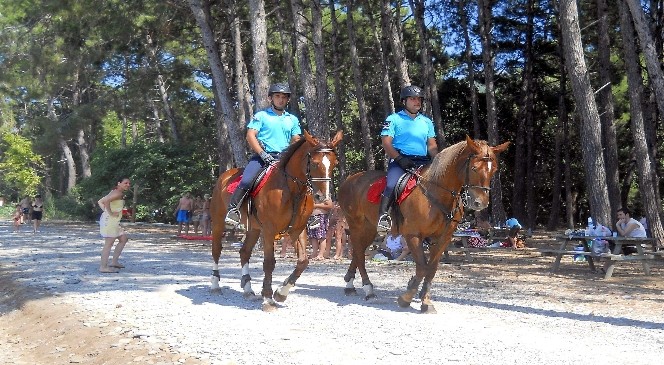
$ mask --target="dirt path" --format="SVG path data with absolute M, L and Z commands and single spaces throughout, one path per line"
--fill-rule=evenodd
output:
M 461 255 L 453 254 L 450 263 L 442 265 L 432 290 L 438 315 L 419 315 L 419 302 L 406 309 L 399 309 L 394 300 L 415 270 L 411 263 L 370 262 L 368 268 L 379 298 L 366 303 L 361 296 L 343 296 L 343 277 L 348 263 L 312 262 L 283 306 L 273 314 L 260 311 L 260 300 L 245 300 L 241 294 L 237 253 L 230 249 L 222 255 L 222 294 L 208 292 L 211 265 L 208 244 L 203 241 L 175 241 L 173 227 L 129 226 L 131 240 L 122 256 L 127 267 L 118 274 L 99 274 L 97 270 L 101 241 L 93 224 L 47 224 L 40 236 L 27 233 L 11 234 L 8 222 L 0 222 L 0 364 L 363 364 L 380 362 L 386 364 L 417 362 L 472 364 L 574 364 L 582 357 L 586 363 L 619 364 L 658 363 L 664 353 L 664 315 L 660 306 L 664 301 L 664 261 L 653 262 L 653 275 L 646 278 L 638 264 L 621 265 L 612 279 L 604 281 L 600 273 L 589 273 L 587 265 L 564 261 L 558 275 L 549 274 L 553 259 L 509 250 L 475 254 L 473 262 L 465 262 Z M 274 288 L 292 271 L 294 260 L 278 260 Z M 262 278 L 261 259 L 257 253 L 251 272 L 255 292 L 259 292 Z M 545 239 L 533 242 L 539 246 L 552 244 Z

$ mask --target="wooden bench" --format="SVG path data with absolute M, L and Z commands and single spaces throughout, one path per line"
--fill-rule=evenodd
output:
M 596 271 L 594 263 L 594 259 L 605 259 L 604 267 L 605 279 L 611 278 L 617 262 L 626 261 L 640 261 L 646 275 L 650 275 L 650 269 L 648 261 L 655 258 L 659 251 L 645 251 L 643 245 L 653 245 L 654 241 L 652 238 L 611 237 L 598 237 L 602 239 L 613 242 L 615 245 L 613 252 L 597 254 L 593 253 L 588 243 L 594 237 L 574 236 L 556 236 L 557 239 L 562 241 L 560 248 L 556 250 L 541 250 L 541 252 L 555 255 L 556 259 L 552 268 L 552 272 L 556 272 L 559 268 L 562 257 L 569 255 L 581 255 L 585 257 L 592 272 Z M 631 255 L 622 255 L 622 245 L 635 245 L 637 252 Z M 584 246 L 584 251 L 570 250 L 566 249 L 568 244 L 573 241 L 577 241 Z

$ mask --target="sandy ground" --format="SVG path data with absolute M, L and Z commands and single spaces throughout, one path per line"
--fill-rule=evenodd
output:
M 441 264 L 433 293 L 438 313 L 430 316 L 418 314 L 419 302 L 405 310 L 399 309 L 394 300 L 414 271 L 413 263 L 370 262 L 369 268 L 379 299 L 368 302 L 343 295 L 343 278 L 348 262 L 312 262 L 284 306 L 274 314 L 261 313 L 259 300 L 245 300 L 240 293 L 237 253 L 230 248 L 222 254 L 222 295 L 209 293 L 210 248 L 206 241 L 178 241 L 172 237 L 177 227 L 140 225 L 129 227 L 131 239 L 123 256 L 127 268 L 118 274 L 101 274 L 97 272 L 101 243 L 94 224 L 47 223 L 39 234 L 24 232 L 12 234 L 9 222 L 0 222 L 0 364 L 211 364 L 290 363 L 319 364 L 402 363 L 428 359 L 442 363 L 549 364 L 572 363 L 591 354 L 586 362 L 607 364 L 644 363 L 664 356 L 664 260 L 652 261 L 652 276 L 645 276 L 640 264 L 626 263 L 617 267 L 613 278 L 604 281 L 602 273 L 591 273 L 586 265 L 564 260 L 558 273 L 550 274 L 553 258 L 538 255 L 536 250 L 495 250 L 473 254 L 473 262 L 468 262 L 458 253 L 452 253 L 449 263 Z M 293 260 L 278 259 L 274 287 L 292 270 Z M 432 352 L 427 340 L 448 328 L 453 331 L 440 336 L 461 336 L 462 341 L 435 341 L 438 351 Z M 219 334 L 209 333 L 205 323 L 215 320 L 217 315 L 225 318 Z M 260 252 L 253 265 L 254 291 L 260 291 Z M 550 247 L 555 243 L 542 234 L 529 242 L 535 248 Z M 518 357 L 510 357 L 510 352 L 533 348 Z M 546 343 L 528 338 L 530 329 Z M 223 342 L 207 344 L 217 336 L 226 338 Z M 275 350 L 285 342 L 291 350 Z M 643 343 L 624 343 L 643 337 Z M 575 350 L 590 349 L 586 356 Z M 272 340 L 265 332 L 278 333 Z M 369 333 L 356 337 L 366 328 Z M 245 343 L 247 354 L 241 353 Z

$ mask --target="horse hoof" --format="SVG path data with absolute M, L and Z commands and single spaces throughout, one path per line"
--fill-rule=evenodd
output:
M 255 298 L 255 294 L 252 290 L 251 292 L 244 292 L 243 295 L 244 298 L 247 299 Z
M 346 296 L 357 295 L 357 292 L 355 288 L 345 288 L 344 291 L 344 293 Z
M 410 306 L 410 302 L 406 301 L 400 297 L 398 297 L 397 300 L 398 305 L 402 308 L 406 308 Z
M 273 312 L 277 310 L 277 306 L 268 303 L 264 303 L 262 306 L 262 310 L 265 312 Z
M 366 301 L 367 301 L 371 299 L 373 299 L 377 297 L 376 294 L 373 293 L 368 295 L 364 298 L 365 300 Z
M 219 287 L 217 288 L 211 288 L 210 291 L 211 294 L 221 294 L 222 292 L 221 288 Z
M 284 302 L 287 298 L 288 297 L 280 294 L 281 293 L 275 292 L 273 296 L 274 300 L 278 302 Z
M 421 313 L 430 314 L 436 314 L 437 312 L 433 305 L 422 304 L 421 307 Z

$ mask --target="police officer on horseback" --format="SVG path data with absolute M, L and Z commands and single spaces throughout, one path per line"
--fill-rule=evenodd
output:
M 387 117 L 381 131 L 382 146 L 390 159 L 387 172 L 387 184 L 380 201 L 377 227 L 380 232 L 386 232 L 391 230 L 392 223 L 388 210 L 394 199 L 394 189 L 399 177 L 409 170 L 415 169 L 430 162 L 432 157 L 438 153 L 438 149 L 432 120 L 420 113 L 424 96 L 421 88 L 413 85 L 402 87 L 400 97 L 404 109 Z
M 291 144 L 300 139 L 301 130 L 298 118 L 284 110 L 290 99 L 291 92 L 288 84 L 278 83 L 270 86 L 267 95 L 272 106 L 255 114 L 252 120 L 248 123 L 246 135 L 246 139 L 250 148 L 255 153 L 244 169 L 240 184 L 233 193 L 228 204 L 225 222 L 228 228 L 233 228 L 240 224 L 240 215 L 239 208 L 250 189 L 260 171 L 265 167 L 276 162 L 283 151 Z

